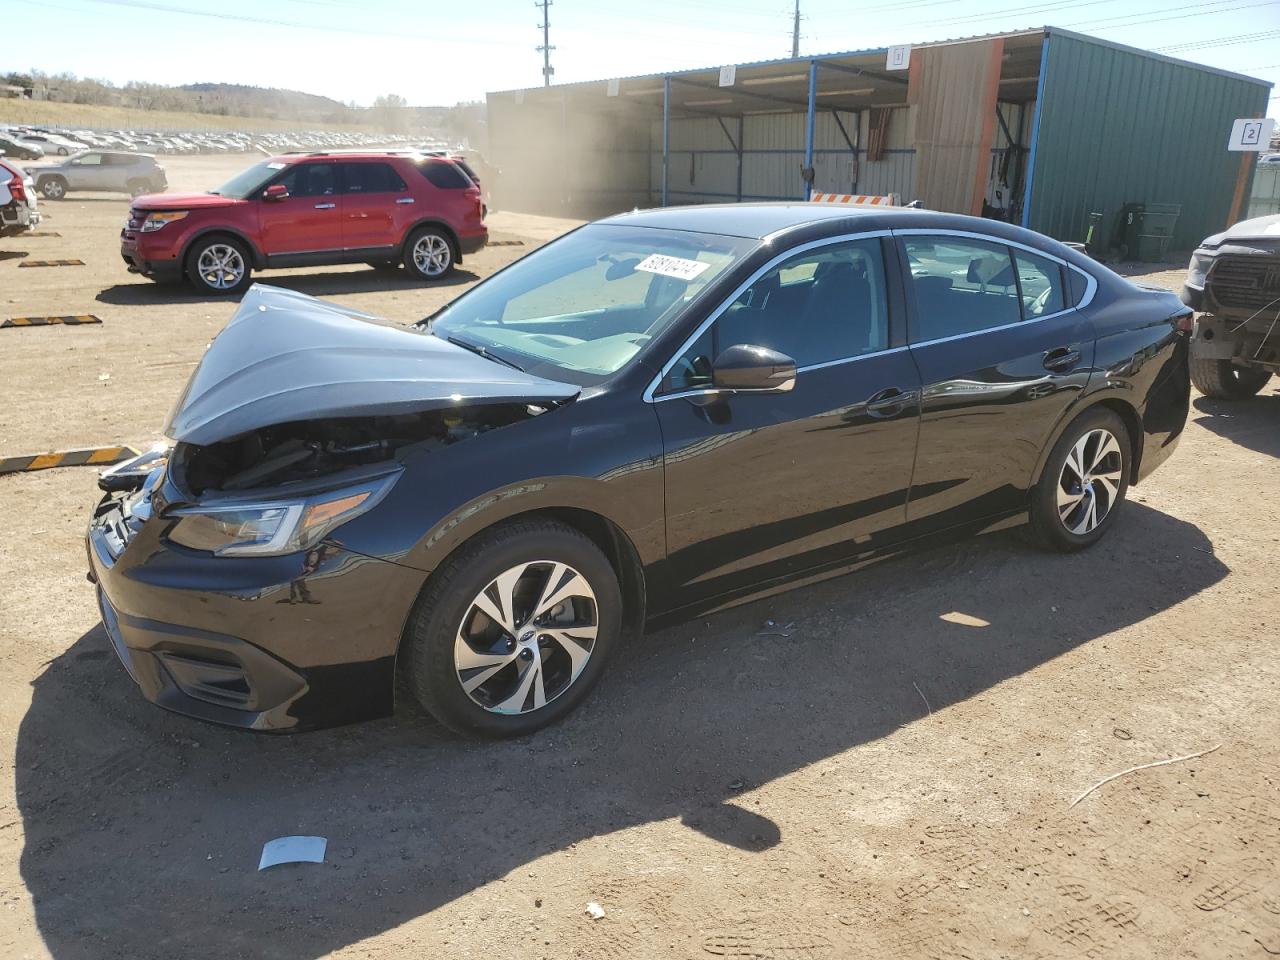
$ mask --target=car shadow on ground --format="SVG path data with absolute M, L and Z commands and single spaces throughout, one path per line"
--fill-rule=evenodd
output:
M 317 958 L 393 928 L 587 838 L 670 818 L 748 853 L 787 843 L 787 828 L 753 811 L 749 789 L 887 735 L 926 716 L 925 696 L 934 714 L 1107 634 L 1172 608 L 1228 574 L 1203 533 L 1187 523 L 1132 501 L 1108 538 L 1088 552 L 1067 556 L 1044 554 L 1005 534 L 942 547 L 651 634 L 622 653 L 593 697 L 567 721 L 530 738 L 502 743 L 464 743 L 409 707 L 390 720 L 286 738 L 230 731 L 165 713 L 141 700 L 98 627 L 79 638 L 36 679 L 15 754 L 17 801 L 26 837 L 20 868 L 46 946 L 57 960 L 232 957 Z M 325 864 L 255 870 L 263 842 L 289 834 L 322 834 L 329 842 Z M 967 627 L 939 619 L 956 610 L 990 624 Z
M 1196 424 L 1236 444 L 1272 457 L 1280 457 L 1280 393 L 1265 392 L 1255 397 L 1239 401 L 1227 401 L 1201 396 L 1193 401 L 1194 410 L 1192 415 Z M 1270 390 L 1273 385 L 1269 384 L 1263 391 Z
M 408 290 L 468 285 L 480 280 L 479 275 L 464 269 L 456 269 L 440 280 L 428 281 L 411 279 L 403 270 L 395 272 L 370 268 L 362 270 L 306 274 L 272 275 L 257 275 L 255 282 L 287 289 L 313 296 L 369 293 L 400 289 Z M 237 298 L 201 294 L 185 283 L 158 284 L 148 280 L 107 286 L 94 297 L 100 303 L 127 306 L 148 306 L 172 304 L 239 302 Z
M 15 259 L 21 259 L 29 256 L 29 251 L 7 250 L 0 250 L 0 261 Z

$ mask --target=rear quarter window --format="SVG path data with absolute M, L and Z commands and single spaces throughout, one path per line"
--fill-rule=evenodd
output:
M 434 186 L 441 189 L 463 189 L 472 186 L 472 182 L 463 171 L 451 162 L 439 160 L 429 160 L 419 165 L 420 170 L 428 181 Z
M 1075 269 L 1068 267 L 1065 271 L 1068 282 L 1068 297 L 1070 306 L 1076 307 L 1083 301 L 1088 289 L 1088 278 L 1082 273 Z

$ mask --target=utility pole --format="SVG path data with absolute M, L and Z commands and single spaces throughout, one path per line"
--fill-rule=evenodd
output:
M 548 9 L 553 0 L 536 0 L 534 6 L 541 9 L 543 21 L 539 26 L 543 33 L 543 45 L 536 47 L 537 51 L 543 53 L 544 63 L 543 70 L 544 86 L 550 86 L 554 69 L 550 63 L 550 52 L 556 48 L 549 43 L 549 26 L 550 28 Z
M 800 0 L 795 0 L 793 25 L 791 57 L 794 59 L 799 57 L 800 25 L 801 18 L 800 7 Z

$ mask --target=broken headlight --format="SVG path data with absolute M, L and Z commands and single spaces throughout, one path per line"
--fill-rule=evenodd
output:
M 169 540 L 182 546 L 211 552 L 218 556 L 273 556 L 303 551 L 318 543 L 339 526 L 368 511 L 382 499 L 394 483 L 398 472 L 356 485 L 296 499 L 264 500 L 232 500 L 175 509 L 166 516 L 178 520 L 166 535 Z
M 1205 285 L 1207 275 L 1214 262 L 1214 256 L 1197 251 L 1192 254 L 1185 283 L 1188 286 L 1198 290 L 1203 290 Z

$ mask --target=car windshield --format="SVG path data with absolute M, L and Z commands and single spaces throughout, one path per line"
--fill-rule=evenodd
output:
M 286 164 L 276 161 L 263 161 L 241 172 L 218 188 L 209 192 L 213 194 L 235 199 L 244 199 L 260 188 L 279 171 L 285 168 Z
M 755 240 L 679 231 L 594 223 L 537 250 L 471 290 L 431 318 L 430 332 L 532 373 L 584 385 L 596 384 L 623 367 L 648 341 L 670 324 L 696 295 L 756 246 Z

